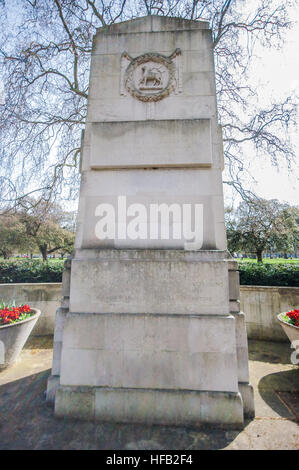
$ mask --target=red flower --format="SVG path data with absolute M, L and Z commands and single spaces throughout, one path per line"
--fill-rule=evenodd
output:
M 19 321 L 23 320 L 27 318 L 31 311 L 31 307 L 27 304 L 16 307 L 10 306 L 5 306 L 4 308 L 0 309 L 0 325 L 10 324 L 11 323 L 15 321 Z
M 286 316 L 288 316 L 290 320 L 290 323 L 297 327 L 299 327 L 299 309 L 295 309 L 286 313 Z

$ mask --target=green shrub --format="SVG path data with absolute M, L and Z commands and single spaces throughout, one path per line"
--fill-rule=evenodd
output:
M 48 260 L 48 262 L 44 262 L 40 260 L 33 260 L 22 259 L 18 260 L 0 260 L 0 283 L 27 283 L 58 282 L 62 282 L 62 274 L 64 266 L 64 260 L 57 259 L 53 260 Z
M 46 263 L 40 260 L 28 260 L 21 259 L 19 260 L 0 260 L 0 283 L 27 283 L 50 282 L 61 282 L 64 265 L 64 260 L 50 260 Z M 295 264 L 260 264 L 248 262 L 239 263 L 240 277 L 240 285 L 247 285 L 276 286 L 282 286 L 299 287 L 299 266 Z
M 240 284 L 243 285 L 277 286 L 282 286 L 299 287 L 299 268 L 298 264 L 260 264 L 247 262 L 239 263 L 240 279 Z

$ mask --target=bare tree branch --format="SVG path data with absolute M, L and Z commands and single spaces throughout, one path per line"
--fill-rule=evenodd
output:
M 213 34 L 219 119 L 223 128 L 226 169 L 226 182 L 246 197 L 245 181 L 248 176 L 246 161 L 246 146 L 251 143 L 261 158 L 270 158 L 273 164 L 277 165 L 283 160 L 290 163 L 295 156 L 288 134 L 288 129 L 294 126 L 296 108 L 294 99 L 283 97 L 280 102 L 271 103 L 264 109 L 259 106 L 259 91 L 248 82 L 248 70 L 254 59 L 254 47 L 257 42 L 268 47 L 279 47 L 283 42 L 283 33 L 290 28 L 289 7 L 296 0 L 251 0 L 250 5 L 242 0 L 137 0 L 133 2 L 121 0 L 25 0 L 19 13 L 20 21 L 7 29 L 7 15 L 11 5 L 0 3 L 0 64 L 3 82 L 5 86 L 5 102 L 0 107 L 0 199 L 5 208 L 9 200 L 19 201 L 31 194 L 38 194 L 42 202 L 56 197 L 75 197 L 78 190 L 78 162 L 81 133 L 86 118 L 90 60 L 93 37 L 98 27 L 107 27 L 116 22 L 152 14 L 209 21 Z

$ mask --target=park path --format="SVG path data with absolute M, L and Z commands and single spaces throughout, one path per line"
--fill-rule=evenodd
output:
M 53 409 L 46 404 L 45 399 L 46 382 L 50 372 L 52 357 L 52 337 L 36 337 L 29 340 L 16 364 L 10 368 L 0 373 L 0 449 L 111 449 L 115 450 L 126 449 L 171 450 L 214 449 L 246 450 L 253 449 L 299 449 L 299 427 L 295 420 L 296 402 L 293 408 L 288 408 L 281 399 L 286 398 L 285 392 L 299 392 L 299 368 L 290 363 L 291 350 L 288 343 L 275 343 L 256 341 L 249 341 L 250 375 L 255 393 L 256 419 L 246 423 L 243 430 L 223 430 L 216 428 L 208 428 L 192 429 L 179 427 L 147 426 L 127 424 L 96 423 L 73 421 L 64 419 L 58 420 L 53 417 Z M 280 399 L 277 391 L 283 392 Z

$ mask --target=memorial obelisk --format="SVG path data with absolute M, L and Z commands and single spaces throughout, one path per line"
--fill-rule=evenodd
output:
M 243 313 L 239 311 L 239 285 L 237 264 L 227 252 L 222 183 L 223 157 L 221 128 L 218 124 L 212 42 L 208 23 L 160 16 L 149 16 L 99 29 L 94 39 L 91 64 L 88 112 L 81 153 L 81 185 L 75 249 L 72 259 L 67 261 L 63 282 L 63 301 L 56 318 L 52 375 L 48 384 L 48 400 L 55 399 L 55 414 L 92 420 L 196 426 L 206 422 L 241 427 L 245 417 L 254 415 L 252 388 L 249 382 L 247 340 Z

